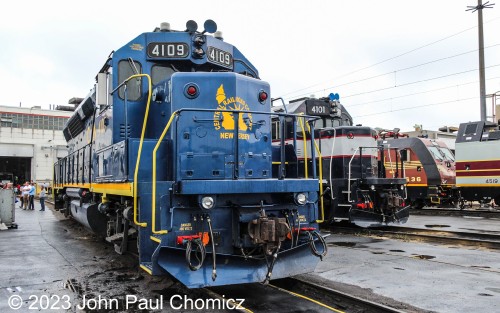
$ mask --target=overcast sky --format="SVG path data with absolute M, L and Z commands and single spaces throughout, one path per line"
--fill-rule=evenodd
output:
M 414 124 L 422 124 L 425 129 L 436 129 L 444 125 L 457 126 L 461 122 L 479 119 L 478 24 L 477 13 L 466 12 L 467 6 L 477 5 L 477 0 L 421 0 L 417 1 L 375 0 L 342 1 L 338 0 L 320 0 L 184 1 L 93 1 L 48 1 L 10 1 L 3 4 L 0 22 L 0 41 L 2 45 L 0 57 L 0 105 L 31 107 L 37 105 L 48 108 L 50 104 L 62 105 L 75 96 L 84 97 L 92 87 L 96 73 L 101 68 L 110 52 L 117 49 L 142 32 L 151 31 L 162 22 L 169 21 L 173 29 L 184 30 L 186 21 L 193 18 L 201 26 L 206 19 L 215 20 L 226 41 L 238 47 L 259 70 L 261 78 L 270 83 L 273 97 L 283 97 L 288 100 L 311 95 L 322 97 L 332 92 L 339 93 L 341 101 L 354 118 L 356 123 L 374 127 L 412 129 Z M 483 12 L 484 21 L 486 78 L 486 94 L 492 94 L 500 90 L 500 3 Z M 491 99 L 487 103 L 490 112 Z

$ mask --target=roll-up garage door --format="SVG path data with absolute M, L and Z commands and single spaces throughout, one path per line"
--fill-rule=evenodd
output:
M 5 144 L 7 143 L 1 143 L 0 146 L 0 156 L 13 157 L 34 157 L 34 150 L 33 145 L 27 144 L 15 144 L 11 143 Z

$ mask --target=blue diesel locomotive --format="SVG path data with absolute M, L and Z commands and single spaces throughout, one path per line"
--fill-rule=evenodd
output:
M 151 32 L 143 33 L 112 53 L 97 74 L 95 86 L 86 98 L 82 99 L 63 131 L 69 147 L 69 155 L 54 164 L 54 190 L 57 209 L 81 223 L 113 244 L 117 253 L 138 252 L 140 268 L 152 275 L 170 275 L 190 288 L 241 283 L 261 282 L 313 271 L 317 263 L 326 253 L 326 245 L 317 228 L 323 213 L 318 208 L 319 181 L 314 177 L 301 177 L 295 172 L 285 172 L 285 154 L 297 153 L 284 144 L 272 146 L 271 121 L 275 116 L 282 123 L 297 116 L 271 112 L 270 85 L 260 79 L 257 70 L 237 48 L 225 42 L 213 21 L 207 20 L 201 32 L 194 21 L 188 21 L 185 31 L 173 31 L 167 22 Z M 278 164 L 279 170 L 273 170 L 273 164 Z

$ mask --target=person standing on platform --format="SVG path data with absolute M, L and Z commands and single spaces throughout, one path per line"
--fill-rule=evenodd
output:
M 30 210 L 34 210 L 34 198 L 36 191 L 36 189 L 33 182 L 31 182 L 29 186 L 30 186 L 29 195 L 29 208 Z
M 21 188 L 22 192 L 22 204 L 23 210 L 27 210 L 28 209 L 29 197 L 29 192 L 31 188 L 30 187 L 28 182 L 26 182 L 24 186 Z
M 42 186 L 41 189 L 39 196 L 40 203 L 41 207 L 40 211 L 45 211 L 45 205 L 46 191 L 44 186 Z

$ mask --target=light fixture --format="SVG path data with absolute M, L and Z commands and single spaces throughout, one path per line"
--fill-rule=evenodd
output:
M 307 195 L 304 193 L 296 193 L 295 196 L 295 200 L 296 204 L 301 205 L 302 205 L 306 204 L 307 200 Z
M 215 205 L 215 199 L 211 196 L 204 196 L 201 198 L 200 205 L 203 209 L 212 209 Z

